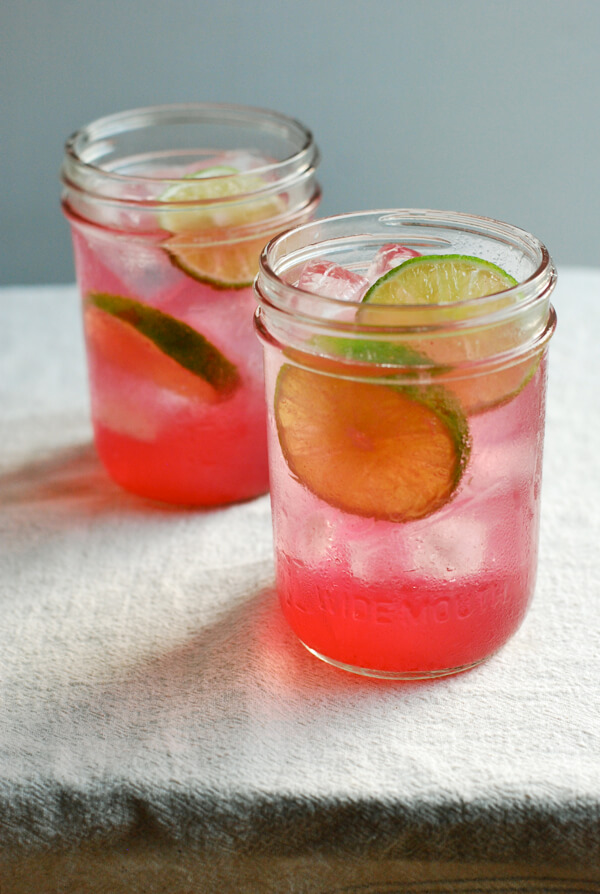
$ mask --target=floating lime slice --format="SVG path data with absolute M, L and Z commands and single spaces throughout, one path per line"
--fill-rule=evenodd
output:
M 193 234 L 175 235 L 162 244 L 175 266 L 197 281 L 206 283 L 217 289 L 240 289 L 250 287 L 258 271 L 259 260 L 262 249 L 273 233 L 268 233 L 257 238 L 221 243 L 217 241 L 212 244 L 206 241 L 205 235 L 195 240 Z
M 252 172 L 242 173 L 232 166 L 216 165 L 187 175 L 179 182 L 168 188 L 161 197 L 161 201 L 174 204 L 172 208 L 161 211 L 158 217 L 160 227 L 174 234 L 162 244 L 173 264 L 189 276 L 219 289 L 239 289 L 251 286 L 258 269 L 259 258 L 263 247 L 275 232 L 268 224 L 270 219 L 279 217 L 285 211 L 286 203 L 280 195 L 251 195 L 267 186 L 263 177 Z M 245 233 L 227 232 L 251 224 L 257 224 L 265 220 L 265 231 L 256 232 L 251 238 Z M 181 207 L 186 203 L 192 203 L 190 208 Z
M 396 305 L 452 304 L 501 292 L 517 285 L 516 279 L 493 263 L 479 258 L 455 254 L 422 256 L 411 258 L 386 273 L 372 285 L 363 298 L 364 303 Z
M 495 264 L 480 258 L 456 254 L 423 256 L 411 258 L 378 279 L 365 294 L 358 318 L 361 323 L 380 325 L 395 325 L 397 320 L 393 312 L 386 311 L 385 306 L 411 306 L 411 322 L 416 325 L 430 322 L 430 317 L 419 311 L 418 306 L 437 305 L 455 305 L 452 319 L 459 321 L 477 317 L 478 309 L 474 299 L 497 295 L 497 299 L 486 304 L 487 313 L 505 308 L 513 298 L 504 294 L 518 284 L 514 277 Z M 486 359 L 510 350 L 519 344 L 521 336 L 517 323 L 499 327 L 480 328 L 472 332 L 458 333 L 451 338 L 411 339 L 411 345 L 447 374 L 444 383 L 459 399 L 465 411 L 469 413 L 480 412 L 514 397 L 531 378 L 538 364 L 538 357 L 533 361 L 529 358 L 501 369 L 470 377 L 460 373 L 460 363 Z
M 258 195 L 252 199 L 252 194 L 264 189 L 268 184 L 261 175 L 250 172 L 240 172 L 234 167 L 219 165 L 188 174 L 161 194 L 160 201 L 180 207 L 165 208 L 158 215 L 159 226 L 173 234 L 193 233 L 212 228 L 231 228 L 275 217 L 283 212 L 286 204 L 280 195 Z M 181 208 L 188 203 L 199 203 L 191 208 Z M 235 202 L 237 196 L 241 201 Z

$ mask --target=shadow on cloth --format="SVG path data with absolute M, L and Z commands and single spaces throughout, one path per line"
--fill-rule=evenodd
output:
M 93 444 L 90 442 L 57 449 L 42 458 L 25 463 L 14 470 L 0 475 L 0 505 L 17 505 L 30 503 L 67 502 L 79 501 L 88 505 L 90 513 L 114 501 L 117 490 L 104 471 L 98 459 Z
M 103 514 L 108 515 L 125 510 L 131 513 L 162 513 L 203 512 L 197 507 L 172 506 L 139 497 L 126 491 L 113 482 L 99 460 L 93 442 L 58 448 L 42 457 L 23 464 L 11 471 L 0 474 L 0 507 L 34 506 L 43 513 L 45 506 L 53 512 L 64 510 L 65 514 L 72 514 L 73 519 Z
M 370 700 L 374 690 L 393 693 L 396 701 L 400 690 L 412 695 L 440 684 L 431 680 L 401 683 L 353 675 L 318 660 L 307 651 L 289 627 L 280 609 L 275 588 L 267 585 L 253 594 L 240 595 L 239 601 L 230 601 L 226 612 L 178 645 L 160 654 L 154 654 L 131 668 L 119 679 L 115 693 L 128 704 L 123 706 L 127 716 L 151 694 L 155 708 L 176 720 L 174 714 L 189 719 L 194 715 L 218 738 L 219 723 L 226 725 L 235 717 L 241 727 L 246 721 L 251 726 L 278 726 L 288 717 L 296 722 L 303 713 L 315 723 L 320 710 L 329 712 L 335 699 L 340 710 L 345 698 L 354 701 L 357 696 Z

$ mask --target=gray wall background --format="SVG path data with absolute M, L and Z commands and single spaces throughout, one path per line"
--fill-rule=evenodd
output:
M 74 277 L 67 226 L 60 213 L 58 172 L 64 140 L 76 128 L 101 115 L 140 105 L 188 101 L 234 102 L 272 108 L 302 119 L 313 131 L 323 155 L 319 176 L 325 192 L 320 214 L 383 207 L 433 207 L 485 214 L 525 227 L 544 240 L 559 264 L 597 265 L 599 260 L 600 154 L 600 0 L 255 0 L 2 0 L 0 7 L 0 157 L 2 176 L 0 207 L 0 284 L 70 282 Z

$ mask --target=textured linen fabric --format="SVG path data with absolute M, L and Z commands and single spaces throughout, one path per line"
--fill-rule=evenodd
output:
M 393 683 L 356 678 L 321 663 L 307 653 L 286 626 L 274 596 L 269 497 L 213 511 L 174 510 L 131 497 L 107 480 L 92 447 L 79 310 L 74 286 L 0 289 L 0 888 L 2 894 L 78 892 L 426 892 L 600 891 L 600 417 L 600 270 L 559 269 L 555 299 L 559 324 L 551 345 L 538 584 L 532 608 L 520 631 L 496 657 L 469 673 L 432 682 Z

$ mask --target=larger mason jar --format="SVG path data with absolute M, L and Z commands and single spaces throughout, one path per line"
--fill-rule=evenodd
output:
M 262 254 L 258 278 L 256 326 L 264 346 L 277 589 L 284 615 L 303 644 L 318 657 L 352 672 L 399 679 L 435 677 L 471 668 L 497 651 L 518 630 L 530 604 L 536 577 L 548 343 L 556 325 L 550 300 L 556 271 L 542 242 L 515 226 L 467 214 L 425 210 L 391 210 L 349 214 L 304 224 L 273 239 Z
M 253 299 L 252 284 L 262 247 L 274 234 L 311 218 L 321 196 L 315 173 L 319 155 L 311 134 L 300 122 L 271 111 L 227 105 L 181 104 L 131 110 L 96 120 L 73 135 L 67 142 L 62 170 L 63 208 L 71 227 L 86 339 L 93 426 L 98 454 L 111 477 L 125 488 L 141 496 L 172 503 L 210 506 L 254 497 L 268 490 L 265 407 L 261 351 L 252 332 Z

